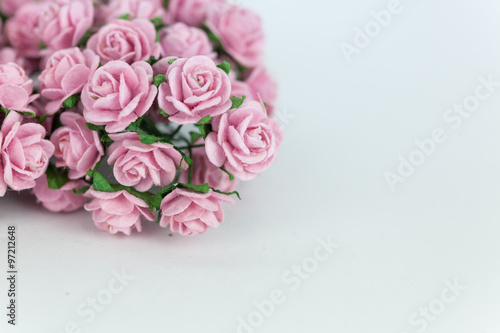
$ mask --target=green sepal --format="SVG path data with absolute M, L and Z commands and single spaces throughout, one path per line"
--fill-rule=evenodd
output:
M 88 186 L 85 186 L 79 189 L 74 189 L 72 190 L 74 194 L 75 194 L 79 195 L 84 194 L 89 190 L 91 186 L 90 185 L 86 185 Z
M 224 61 L 220 64 L 216 66 L 221 69 L 225 72 L 225 73 L 229 75 L 231 71 L 231 67 L 230 63 L 226 62 L 228 61 Z
M 86 123 L 86 127 L 90 130 L 95 131 L 103 131 L 105 130 L 105 126 L 103 125 L 95 125 L 90 123 Z
M 153 85 L 156 85 L 154 86 L 158 87 L 163 83 L 166 81 L 166 77 L 164 75 L 160 74 L 156 76 L 155 76 L 153 80 Z
M 229 180 L 232 181 L 235 179 L 234 175 L 233 175 L 224 168 L 225 167 L 220 167 L 220 170 L 227 174 L 229 176 Z
M 92 35 L 92 30 L 90 29 L 88 29 L 80 41 L 77 46 L 82 47 L 86 47 L 86 45 L 88 41 Z
M 50 164 L 49 165 L 46 172 L 47 182 L 49 188 L 55 190 L 57 190 L 64 186 L 69 180 L 68 174 L 68 170 L 64 168 L 56 168 L 54 165 Z
M 241 98 L 234 96 L 230 97 L 231 102 L 232 100 L 232 105 L 230 109 L 236 109 L 240 107 L 246 99 L 246 97 L 244 94 Z
M 222 194 L 229 196 L 232 195 L 236 195 L 240 201 L 241 200 L 242 200 L 240 195 L 238 191 L 228 192 L 223 192 L 219 190 L 212 188 L 211 188 L 213 191 L 214 192 Z

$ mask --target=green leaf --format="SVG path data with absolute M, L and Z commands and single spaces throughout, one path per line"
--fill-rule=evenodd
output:
M 26 111 L 15 111 L 20 114 L 30 116 L 28 117 L 35 118 L 36 116 L 36 114 L 32 112 Z
M 171 142 L 165 138 L 159 137 L 141 132 L 137 134 L 141 137 L 140 138 L 141 143 L 149 145 L 159 142 L 160 143 L 166 143 L 171 144 Z
M 222 44 L 218 36 L 213 33 L 207 26 L 203 24 L 202 27 L 202 28 L 206 33 L 210 41 L 217 45 L 216 46 L 216 47 L 221 48 L 222 46 Z
M 116 192 L 116 191 L 111 185 L 100 173 L 96 172 L 94 172 L 93 177 L 93 186 L 94 190 L 104 192 Z
M 144 118 L 144 116 L 139 118 L 134 122 L 132 123 L 127 127 L 128 132 L 129 131 L 138 131 Z
M 151 65 L 154 65 L 157 61 L 158 63 L 158 58 L 157 60 L 154 56 L 150 56 L 149 60 L 145 61 L 147 62 Z
M 169 66 L 170 65 L 178 59 L 176 58 L 174 58 L 170 60 L 168 62 Z
M 41 116 L 38 118 L 38 123 L 41 124 L 49 117 L 47 114 L 45 114 Z
M 194 143 L 195 142 L 202 137 L 202 134 L 197 132 L 190 132 L 191 143 Z
M 213 118 L 209 115 L 208 115 L 204 117 L 197 122 L 196 126 L 199 126 L 207 123 L 211 121 L 212 119 Z
M 203 124 L 198 126 L 200 132 L 204 139 L 206 139 L 206 138 L 211 131 L 212 133 L 212 126 L 209 122 L 208 124 Z
M 47 46 L 44 42 L 40 42 L 38 45 L 39 49 L 42 50 L 47 49 Z
M 131 14 L 127 13 L 117 18 L 120 19 L 124 20 L 128 20 L 130 19 L 130 15 Z
M 92 34 L 92 30 L 90 29 L 88 29 L 85 34 L 80 41 L 77 46 L 82 47 L 86 47 L 86 45 Z
M 160 114 L 164 117 L 168 119 L 170 117 L 164 110 L 160 109 Z
M 231 67 L 230 63 L 226 62 L 228 61 L 224 61 L 220 64 L 216 66 L 221 69 L 225 72 L 225 73 L 229 75 L 231 71 Z
M 239 200 L 241 200 L 241 196 L 240 196 L 239 192 L 235 191 L 231 192 L 223 192 L 219 190 L 212 188 L 213 191 L 217 193 L 223 194 L 228 196 L 232 195 L 236 195 L 237 196 Z
M 177 188 L 177 185 L 173 185 L 163 189 L 153 196 L 151 202 L 154 207 L 158 210 L 160 210 L 161 202 L 163 198 Z
M 240 107 L 242 105 L 246 98 L 247 97 L 243 95 L 242 98 L 239 98 L 235 96 L 231 97 L 230 98 L 232 102 L 232 105 L 230 109 L 236 109 Z
M 151 19 L 151 21 L 155 26 L 158 25 L 163 24 L 163 19 L 160 17 L 155 17 Z
M 180 188 L 183 188 L 197 192 L 204 193 L 208 193 L 210 189 L 209 184 L 207 183 L 201 185 L 187 184 L 180 183 L 176 185 Z
M 48 186 L 50 189 L 57 190 L 64 186 L 69 180 L 68 175 L 68 170 L 63 168 L 57 168 L 51 164 L 50 164 L 47 169 L 46 174 Z
M 3 107 L 0 107 L 1 111 L 3 111 L 6 117 L 7 115 L 8 117 L 8 115 L 10 112 L 11 111 Z
M 133 195 L 141 199 L 146 202 L 149 206 L 151 212 L 153 212 L 155 207 L 153 203 L 153 195 L 149 192 L 142 192 L 138 191 L 132 187 L 126 187 L 118 186 L 119 190 L 124 190 Z
M 234 175 L 233 175 L 224 168 L 225 167 L 220 167 L 220 170 L 227 174 L 229 176 L 229 180 L 232 181 L 235 179 Z
M 164 75 L 160 74 L 156 76 L 155 76 L 153 80 L 153 84 L 157 87 L 159 87 L 162 83 L 166 81 L 166 77 Z
M 80 94 L 75 94 L 71 96 L 63 102 L 63 107 L 66 109 L 70 109 L 75 107 L 79 101 L 80 99 Z
M 103 143 L 112 143 L 113 141 L 109 136 L 107 133 L 104 133 L 101 137 L 100 141 Z
M 74 194 L 80 195 L 85 193 L 90 189 L 90 185 L 86 185 L 88 186 L 85 186 L 79 189 L 74 189 L 72 190 Z
M 86 123 L 86 127 L 91 130 L 94 131 L 103 131 L 105 130 L 105 126 L 103 125 L 95 125 L 90 123 Z
M 169 6 L 170 0 L 164 0 L 163 3 L 163 7 L 167 9 L 169 8 Z
M 106 156 L 102 156 L 100 160 L 96 163 L 93 169 L 87 171 L 87 173 L 86 173 L 88 177 L 93 178 L 94 176 L 94 175 L 98 169 L 103 160 L 105 160 Z

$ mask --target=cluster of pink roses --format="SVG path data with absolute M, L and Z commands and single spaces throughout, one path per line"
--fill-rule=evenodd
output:
M 0 198 L 10 189 L 17 191 L 31 189 L 41 204 L 52 212 L 72 212 L 82 207 L 91 212 L 96 227 L 114 234 L 119 232 L 129 235 L 134 230 L 141 231 L 141 220 L 156 221 L 162 226 L 182 235 L 196 235 L 220 224 L 223 219 L 222 202 L 231 202 L 239 181 L 251 180 L 268 168 L 275 159 L 283 137 L 281 127 L 271 118 L 277 95 L 277 86 L 263 65 L 264 35 L 259 17 L 250 10 L 218 0 L 2 0 L 0 6 L 3 22 L 0 29 Z

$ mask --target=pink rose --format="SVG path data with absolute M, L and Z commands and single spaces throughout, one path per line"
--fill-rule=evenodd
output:
M 69 167 L 69 179 L 76 179 L 84 177 L 87 171 L 93 169 L 104 154 L 104 150 L 97 132 L 89 130 L 86 126 L 86 121 L 80 114 L 73 112 L 66 111 L 61 114 L 60 119 L 63 126 L 54 131 L 51 137 L 51 141 L 55 147 L 55 157 L 57 158 L 56 167 Z
M 107 231 L 113 234 L 121 232 L 127 235 L 131 234 L 132 229 L 136 228 L 140 233 L 141 229 L 141 216 L 150 221 L 154 221 L 154 214 L 150 212 L 148 204 L 143 200 L 138 198 L 126 191 L 112 192 L 101 192 L 90 189 L 87 193 L 94 199 L 84 206 L 85 210 L 91 211 L 95 225 L 101 230 Z
M 116 60 L 121 60 L 131 64 L 138 61 L 148 60 L 152 56 L 158 59 L 160 51 L 159 45 L 156 41 L 156 36 L 157 32 L 153 23 L 145 19 L 136 19 L 132 21 L 124 20 L 119 19 L 112 22 L 104 26 L 88 40 L 87 46 L 98 54 L 101 58 L 103 64 L 109 61 Z
M 108 23 L 113 20 L 128 14 L 130 19 L 142 18 L 150 20 L 157 17 L 164 18 L 166 14 L 162 4 L 162 0 L 111 0 L 108 5 L 103 5 L 99 13 L 100 22 Z
M 147 112 L 154 102 L 157 92 L 156 86 L 152 85 L 153 75 L 152 67 L 147 63 L 143 61 L 130 65 L 122 61 L 111 61 L 97 70 L 82 91 L 81 99 L 84 107 L 83 113 L 86 120 L 91 123 L 97 125 L 106 125 L 106 131 L 111 133 L 125 130 L 129 125 Z
M 51 55 L 46 63 L 45 68 L 39 77 L 41 84 L 41 95 L 50 101 L 45 106 L 45 112 L 49 115 L 53 115 L 61 108 L 64 101 L 71 96 L 80 92 L 93 74 L 99 65 L 99 57 L 95 53 L 88 49 L 82 52 L 79 48 L 72 48 L 58 51 Z
M 256 100 L 266 103 L 268 113 L 272 114 L 277 97 L 278 93 L 278 86 L 276 82 L 269 73 L 264 67 L 259 67 L 252 70 L 249 76 L 246 80 L 246 82 L 249 86 L 252 93 L 251 97 Z
M 275 106 L 278 90 L 278 85 L 264 67 L 257 67 L 251 71 L 249 77 L 244 81 L 239 81 L 232 77 L 232 96 L 241 97 L 244 95 L 249 99 L 261 102 L 266 103 L 268 114 L 272 114 Z
M 191 168 L 193 168 L 192 183 L 198 185 L 208 183 L 211 188 L 217 189 L 223 192 L 231 192 L 235 190 L 238 185 L 239 181 L 235 179 L 231 181 L 228 175 L 217 167 L 212 164 L 208 159 L 204 147 L 192 149 L 193 154 L 192 158 L 193 162 Z M 184 171 L 178 180 L 183 183 L 187 183 L 189 171 Z M 201 139 L 194 143 L 195 145 L 202 144 L 203 140 Z
M 116 179 L 120 184 L 133 187 L 139 191 L 144 192 L 149 190 L 153 185 L 165 187 L 169 185 L 175 178 L 177 169 L 182 159 L 182 155 L 170 144 L 157 142 L 150 145 L 141 143 L 139 135 L 133 132 L 115 134 L 109 136 L 115 142 L 109 147 L 108 154 L 108 164 L 113 165 L 113 172 Z M 187 163 L 183 160 L 183 169 L 187 169 Z
M 225 169 L 236 177 L 244 181 L 253 179 L 260 173 L 264 171 L 269 167 L 276 157 L 278 148 L 281 143 L 283 136 L 282 129 L 273 119 L 269 118 L 263 105 L 256 101 L 245 100 L 241 107 L 233 110 L 213 120 L 212 126 L 213 130 L 206 138 L 206 150 L 208 158 L 215 166 L 220 167 L 224 166 Z
M 40 18 L 39 29 L 39 34 L 40 38 L 50 51 L 54 52 L 60 50 L 77 46 L 89 29 L 92 27 L 94 18 L 94 6 L 92 0 L 54 0 L 46 3 L 45 9 Z
M 177 60 L 170 65 L 166 74 L 167 81 L 160 85 L 158 99 L 160 108 L 170 115 L 169 120 L 174 123 L 183 124 L 196 123 L 205 116 L 209 115 L 213 117 L 224 113 L 229 110 L 232 104 L 230 99 L 231 87 L 231 83 L 229 77 L 222 69 L 218 68 L 212 60 L 205 56 L 197 56 L 187 59 L 181 59 Z
M 218 36 L 225 50 L 237 61 L 242 65 L 248 67 L 256 67 L 262 63 L 263 52 L 265 41 L 264 34 L 260 17 L 253 12 L 247 9 L 232 5 L 220 6 L 215 10 L 211 12 L 207 20 L 207 25 L 210 30 Z
M 12 189 L 18 191 L 32 188 L 36 185 L 35 180 L 44 174 L 47 168 L 50 158 L 54 151 L 54 147 L 50 141 L 44 140 L 46 133 L 45 129 L 41 125 L 33 123 L 22 124 L 23 117 L 15 111 L 11 111 L 5 119 L 2 125 L 0 132 L 0 196 L 4 196 L 8 185 Z
M 167 14 L 168 16 L 168 21 L 171 25 L 176 22 L 182 22 L 191 26 L 200 26 L 206 18 L 209 9 L 211 5 L 211 0 L 170 0 L 169 2 Z
M 0 64 L 0 105 L 9 110 L 23 111 L 30 112 L 34 112 L 34 110 L 27 105 L 33 102 L 39 95 L 32 95 L 33 89 L 33 81 L 28 77 L 23 69 L 18 65 L 14 63 Z
M 27 4 L 31 2 L 33 2 L 33 0 L 3 0 L 1 1 L 0 2 L 0 8 L 1 12 L 8 16 L 14 15 L 20 8 Z
M 224 214 L 220 204 L 222 202 L 234 202 L 234 200 L 228 196 L 211 191 L 205 194 L 178 188 L 166 196 L 161 203 L 161 215 L 160 226 L 165 228 L 170 224 L 171 231 L 177 233 L 188 236 L 198 235 L 205 232 L 210 227 L 217 228 L 223 220 Z
M 47 210 L 54 212 L 73 212 L 83 207 L 87 200 L 85 196 L 74 194 L 72 189 L 80 189 L 88 184 L 83 180 L 73 181 L 69 181 L 58 190 L 50 189 L 48 186 L 46 175 L 42 175 L 36 182 L 36 186 L 33 188 L 33 192 L 36 197 L 38 202 L 42 204 Z
M 194 27 L 190 27 L 182 23 L 177 23 L 173 25 L 162 29 L 159 32 L 161 51 L 162 56 L 175 56 L 181 58 L 187 58 L 199 55 L 204 55 L 212 59 L 215 59 L 216 55 L 206 33 L 201 29 Z
M 44 10 L 45 5 L 41 3 L 29 3 L 22 6 L 16 11 L 14 16 L 8 19 L 5 28 L 7 38 L 12 46 L 24 56 L 30 58 L 38 58 L 40 55 L 40 48 L 41 40 L 38 33 L 40 22 L 40 18 Z
M 25 70 L 26 74 L 28 75 L 35 70 L 37 66 L 33 64 L 33 60 L 29 60 L 20 55 L 18 51 L 11 47 L 4 47 L 0 49 L 0 64 L 6 64 L 10 62 L 15 63 Z

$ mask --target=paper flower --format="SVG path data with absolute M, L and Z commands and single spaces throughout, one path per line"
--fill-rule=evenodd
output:
M 222 69 L 218 68 L 214 62 L 209 58 L 205 56 L 196 56 L 188 59 L 179 59 L 175 61 L 170 65 L 166 74 L 166 81 L 160 85 L 159 90 L 158 102 L 161 109 L 170 116 L 169 120 L 174 123 L 183 124 L 195 123 L 208 115 L 214 117 L 228 111 L 232 104 L 230 100 L 231 84 L 229 77 Z
M 55 113 L 61 108 L 64 101 L 73 95 L 81 92 L 84 87 L 99 65 L 99 57 L 92 51 L 87 49 L 82 52 L 79 48 L 71 48 L 55 52 L 48 58 L 45 68 L 39 77 L 41 84 L 41 95 L 50 101 L 45 105 L 45 110 L 47 114 L 51 115 Z
M 87 171 L 94 168 L 94 167 L 104 154 L 104 150 L 97 132 L 89 130 L 86 126 L 85 119 L 80 114 L 73 112 L 65 112 L 61 115 L 60 120 L 63 126 L 54 131 L 51 137 L 51 141 L 55 147 L 55 157 L 57 158 L 56 167 L 69 167 L 69 179 L 76 179 L 84 177 Z
M 68 182 L 59 189 L 50 189 L 47 182 L 47 178 L 44 174 L 36 181 L 36 185 L 33 189 L 33 193 L 36 197 L 38 202 L 42 204 L 47 210 L 54 212 L 72 212 L 82 208 L 88 199 L 82 195 L 78 195 L 73 192 L 73 189 L 78 189 L 83 187 L 87 184 L 83 180 L 71 181 Z
M 283 133 L 281 127 L 272 119 L 268 117 L 265 108 L 261 103 L 254 101 L 245 101 L 242 106 L 214 119 L 212 126 L 213 130 L 207 137 L 206 142 L 206 152 L 209 160 L 217 167 L 223 167 L 229 172 L 239 179 L 244 181 L 251 180 L 268 168 L 276 157 L 278 149 L 283 137 Z
M 36 185 L 35 180 L 42 176 L 46 171 L 50 158 L 54 152 L 54 147 L 50 141 L 44 139 L 46 132 L 44 128 L 39 124 L 31 123 L 22 124 L 23 118 L 18 112 L 11 111 L 4 120 L 0 132 L 0 196 L 4 196 L 8 187 L 17 191 L 33 188 Z
M 225 195 L 213 192 L 212 190 L 205 194 L 182 189 L 176 189 L 165 197 L 161 204 L 161 215 L 160 226 L 165 228 L 169 225 L 172 232 L 188 236 L 198 235 L 207 231 L 209 227 L 217 228 L 224 218 L 224 214 L 220 204 L 223 202 L 233 202 L 233 199 Z
M 156 31 L 154 26 L 149 20 L 143 19 L 136 19 L 132 21 L 118 19 L 104 26 L 88 40 L 87 47 L 95 52 L 100 57 L 103 64 L 109 61 L 118 60 L 124 61 L 130 64 L 138 61 L 147 60 L 152 56 L 159 57 L 160 47 L 156 41 Z
M 126 191 L 110 192 L 102 192 L 91 189 L 87 193 L 93 200 L 84 206 L 87 211 L 92 212 L 93 219 L 96 226 L 101 230 L 107 231 L 112 234 L 120 232 L 130 236 L 133 229 L 142 232 L 141 221 L 142 217 L 150 221 L 154 221 L 154 215 L 149 211 L 148 204 L 142 200 Z
M 157 90 L 156 86 L 152 85 L 153 71 L 150 65 L 145 62 L 138 62 L 130 65 L 122 61 L 111 61 L 97 70 L 94 74 L 90 81 L 84 88 L 81 96 L 84 107 L 83 115 L 88 122 L 97 125 L 106 125 L 106 131 L 112 133 L 124 130 L 133 122 L 146 113 L 152 105 L 157 94 Z
M 196 27 L 190 27 L 183 23 L 176 23 L 159 31 L 159 37 L 161 49 L 161 54 L 163 57 L 174 56 L 180 58 L 187 58 L 199 55 L 204 55 L 212 59 L 215 59 L 216 55 L 206 33 L 202 30 Z
M 115 142 L 109 147 L 108 154 L 109 154 L 108 163 L 114 166 L 113 171 L 115 177 L 120 184 L 127 186 L 132 186 L 139 191 L 143 192 L 149 190 L 153 185 L 163 187 L 167 186 L 174 180 L 177 171 L 182 159 L 182 155 L 176 150 L 172 144 L 159 142 L 148 144 L 141 143 L 141 139 L 137 133 L 128 132 L 130 133 L 113 134 L 109 137 Z M 187 163 L 183 161 L 183 170 L 188 167 Z

